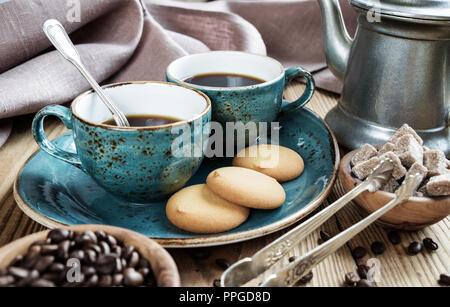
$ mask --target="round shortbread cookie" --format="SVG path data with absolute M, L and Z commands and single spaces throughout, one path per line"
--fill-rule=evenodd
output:
M 263 209 L 273 209 L 282 206 L 285 200 L 285 192 L 283 188 L 275 179 L 264 174 L 250 169 L 238 167 L 224 167 L 211 172 L 207 178 L 206 182 L 209 188 L 215 193 L 221 197 L 233 203 L 250 208 Z
M 203 183 L 198 185 L 190 186 L 183 189 L 171 196 L 166 205 L 166 214 L 169 221 L 177 227 L 181 229 L 195 233 L 206 234 L 218 233 L 230 230 L 238 226 L 247 220 L 250 210 L 244 207 L 236 205 L 216 195 Z
M 249 168 L 267 175 L 275 179 L 280 182 L 286 182 L 294 179 L 300 176 L 304 170 L 304 162 L 301 156 L 296 152 L 286 147 L 274 145 L 261 144 L 261 145 L 250 146 L 240 151 L 238 154 L 233 160 L 232 165 L 240 167 Z

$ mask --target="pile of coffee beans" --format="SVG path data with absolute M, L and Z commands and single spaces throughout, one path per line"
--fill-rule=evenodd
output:
M 45 241 L 39 241 L 32 244 L 25 255 L 17 256 L 6 270 L 0 270 L 0 286 L 35 287 L 49 287 L 62 286 L 75 287 L 79 286 L 100 287 L 120 286 L 135 287 L 143 286 L 156 287 L 156 281 L 149 262 L 143 257 L 134 246 L 125 246 L 113 236 L 101 231 L 94 232 L 88 231 L 76 233 L 66 229 L 57 229 L 50 231 Z

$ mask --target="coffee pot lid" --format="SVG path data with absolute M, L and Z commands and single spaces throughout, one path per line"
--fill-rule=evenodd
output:
M 380 14 L 404 18 L 420 19 L 428 21 L 450 21 L 450 0 L 350 0 L 350 3 L 355 6 L 365 10 L 372 10 L 376 13 L 378 8 Z

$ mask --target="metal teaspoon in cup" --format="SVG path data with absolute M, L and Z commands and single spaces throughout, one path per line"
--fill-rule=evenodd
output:
M 45 21 L 43 27 L 43 31 L 54 46 L 59 51 L 63 57 L 75 66 L 90 84 L 100 98 L 112 114 L 115 121 L 118 126 L 127 127 L 131 127 L 126 117 L 111 100 L 85 67 L 82 62 L 79 54 L 64 28 L 59 21 L 52 19 Z

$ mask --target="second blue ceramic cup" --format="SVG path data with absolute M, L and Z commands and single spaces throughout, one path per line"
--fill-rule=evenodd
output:
M 201 91 L 208 95 L 212 103 L 212 119 L 224 125 L 228 122 L 254 122 L 258 123 L 263 122 L 269 123 L 275 121 L 280 112 L 284 112 L 303 107 L 309 102 L 315 90 L 315 84 L 312 75 L 301 67 L 284 68 L 281 63 L 271 57 L 235 51 L 213 51 L 211 52 L 190 55 L 177 59 L 168 66 L 166 73 L 166 77 L 168 81 L 192 87 Z M 220 87 L 198 86 L 184 81 L 196 75 L 211 74 L 216 73 L 229 73 L 254 77 L 266 81 L 256 85 L 240 87 Z M 303 95 L 294 102 L 283 101 L 283 94 L 285 87 L 296 77 L 304 77 L 307 81 L 306 89 Z

